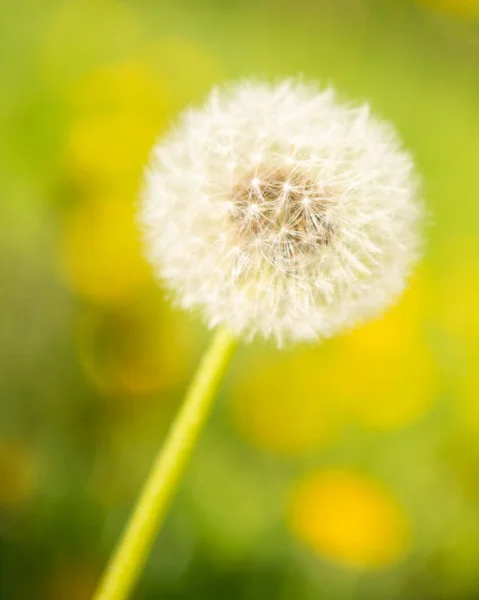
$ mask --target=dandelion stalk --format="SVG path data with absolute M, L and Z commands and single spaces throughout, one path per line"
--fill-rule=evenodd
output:
M 150 550 L 165 518 L 168 508 L 211 407 L 214 396 L 236 344 L 236 338 L 225 329 L 219 328 L 202 360 L 194 378 L 187 392 L 184 403 L 172 426 L 164 445 L 155 462 L 127 526 L 93 600 L 123 600 L 127 598 L 140 576 Z

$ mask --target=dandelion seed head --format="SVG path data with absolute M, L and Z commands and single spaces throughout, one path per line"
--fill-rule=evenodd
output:
M 411 157 L 403 150 L 392 127 L 371 117 L 368 108 L 339 104 L 331 90 L 318 91 L 315 86 L 292 80 L 275 85 L 247 82 L 213 91 L 203 107 L 186 111 L 179 124 L 154 149 L 141 206 L 148 255 L 160 278 L 166 281 L 178 303 L 186 308 L 200 309 L 211 326 L 221 323 L 240 336 L 274 338 L 279 344 L 328 337 L 382 311 L 404 290 L 408 274 L 419 256 L 423 211 Z

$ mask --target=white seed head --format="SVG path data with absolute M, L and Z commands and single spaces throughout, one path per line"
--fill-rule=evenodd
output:
M 141 217 L 146 233 L 148 254 L 160 277 L 166 281 L 182 307 L 201 309 L 211 326 L 221 323 L 237 334 L 250 339 L 257 334 L 275 338 L 277 342 L 309 340 L 329 336 L 383 310 L 402 290 L 420 248 L 422 211 L 411 159 L 401 148 L 393 128 L 371 117 L 367 106 L 352 107 L 338 103 L 331 90 L 319 91 L 312 85 L 292 80 L 273 85 L 246 81 L 211 93 L 203 108 L 186 111 L 177 127 L 155 146 L 142 201 Z

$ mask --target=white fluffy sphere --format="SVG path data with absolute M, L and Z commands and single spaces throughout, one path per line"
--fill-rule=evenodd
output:
M 381 311 L 402 292 L 420 246 L 420 229 L 423 213 L 410 156 L 402 148 L 392 127 L 371 117 L 367 105 L 355 107 L 339 103 L 330 89 L 319 92 L 315 86 L 290 80 L 277 84 L 246 82 L 213 91 L 203 107 L 186 111 L 177 127 L 158 143 L 154 149 L 141 206 L 141 218 L 145 229 L 148 253 L 159 277 L 165 280 L 181 307 L 200 309 L 211 326 L 222 324 L 239 336 L 250 338 L 259 333 L 278 342 L 311 340 L 329 336 Z

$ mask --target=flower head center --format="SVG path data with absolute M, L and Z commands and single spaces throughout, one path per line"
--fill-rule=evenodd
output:
M 272 166 L 264 164 L 243 176 L 234 187 L 232 191 L 231 217 L 241 240 L 245 243 L 265 241 L 265 248 L 276 254 L 280 254 L 284 257 L 293 257 L 299 254 L 317 251 L 318 247 L 328 246 L 332 243 L 335 231 L 331 218 L 331 209 L 335 202 L 332 193 L 315 182 L 309 174 L 296 166 Z

